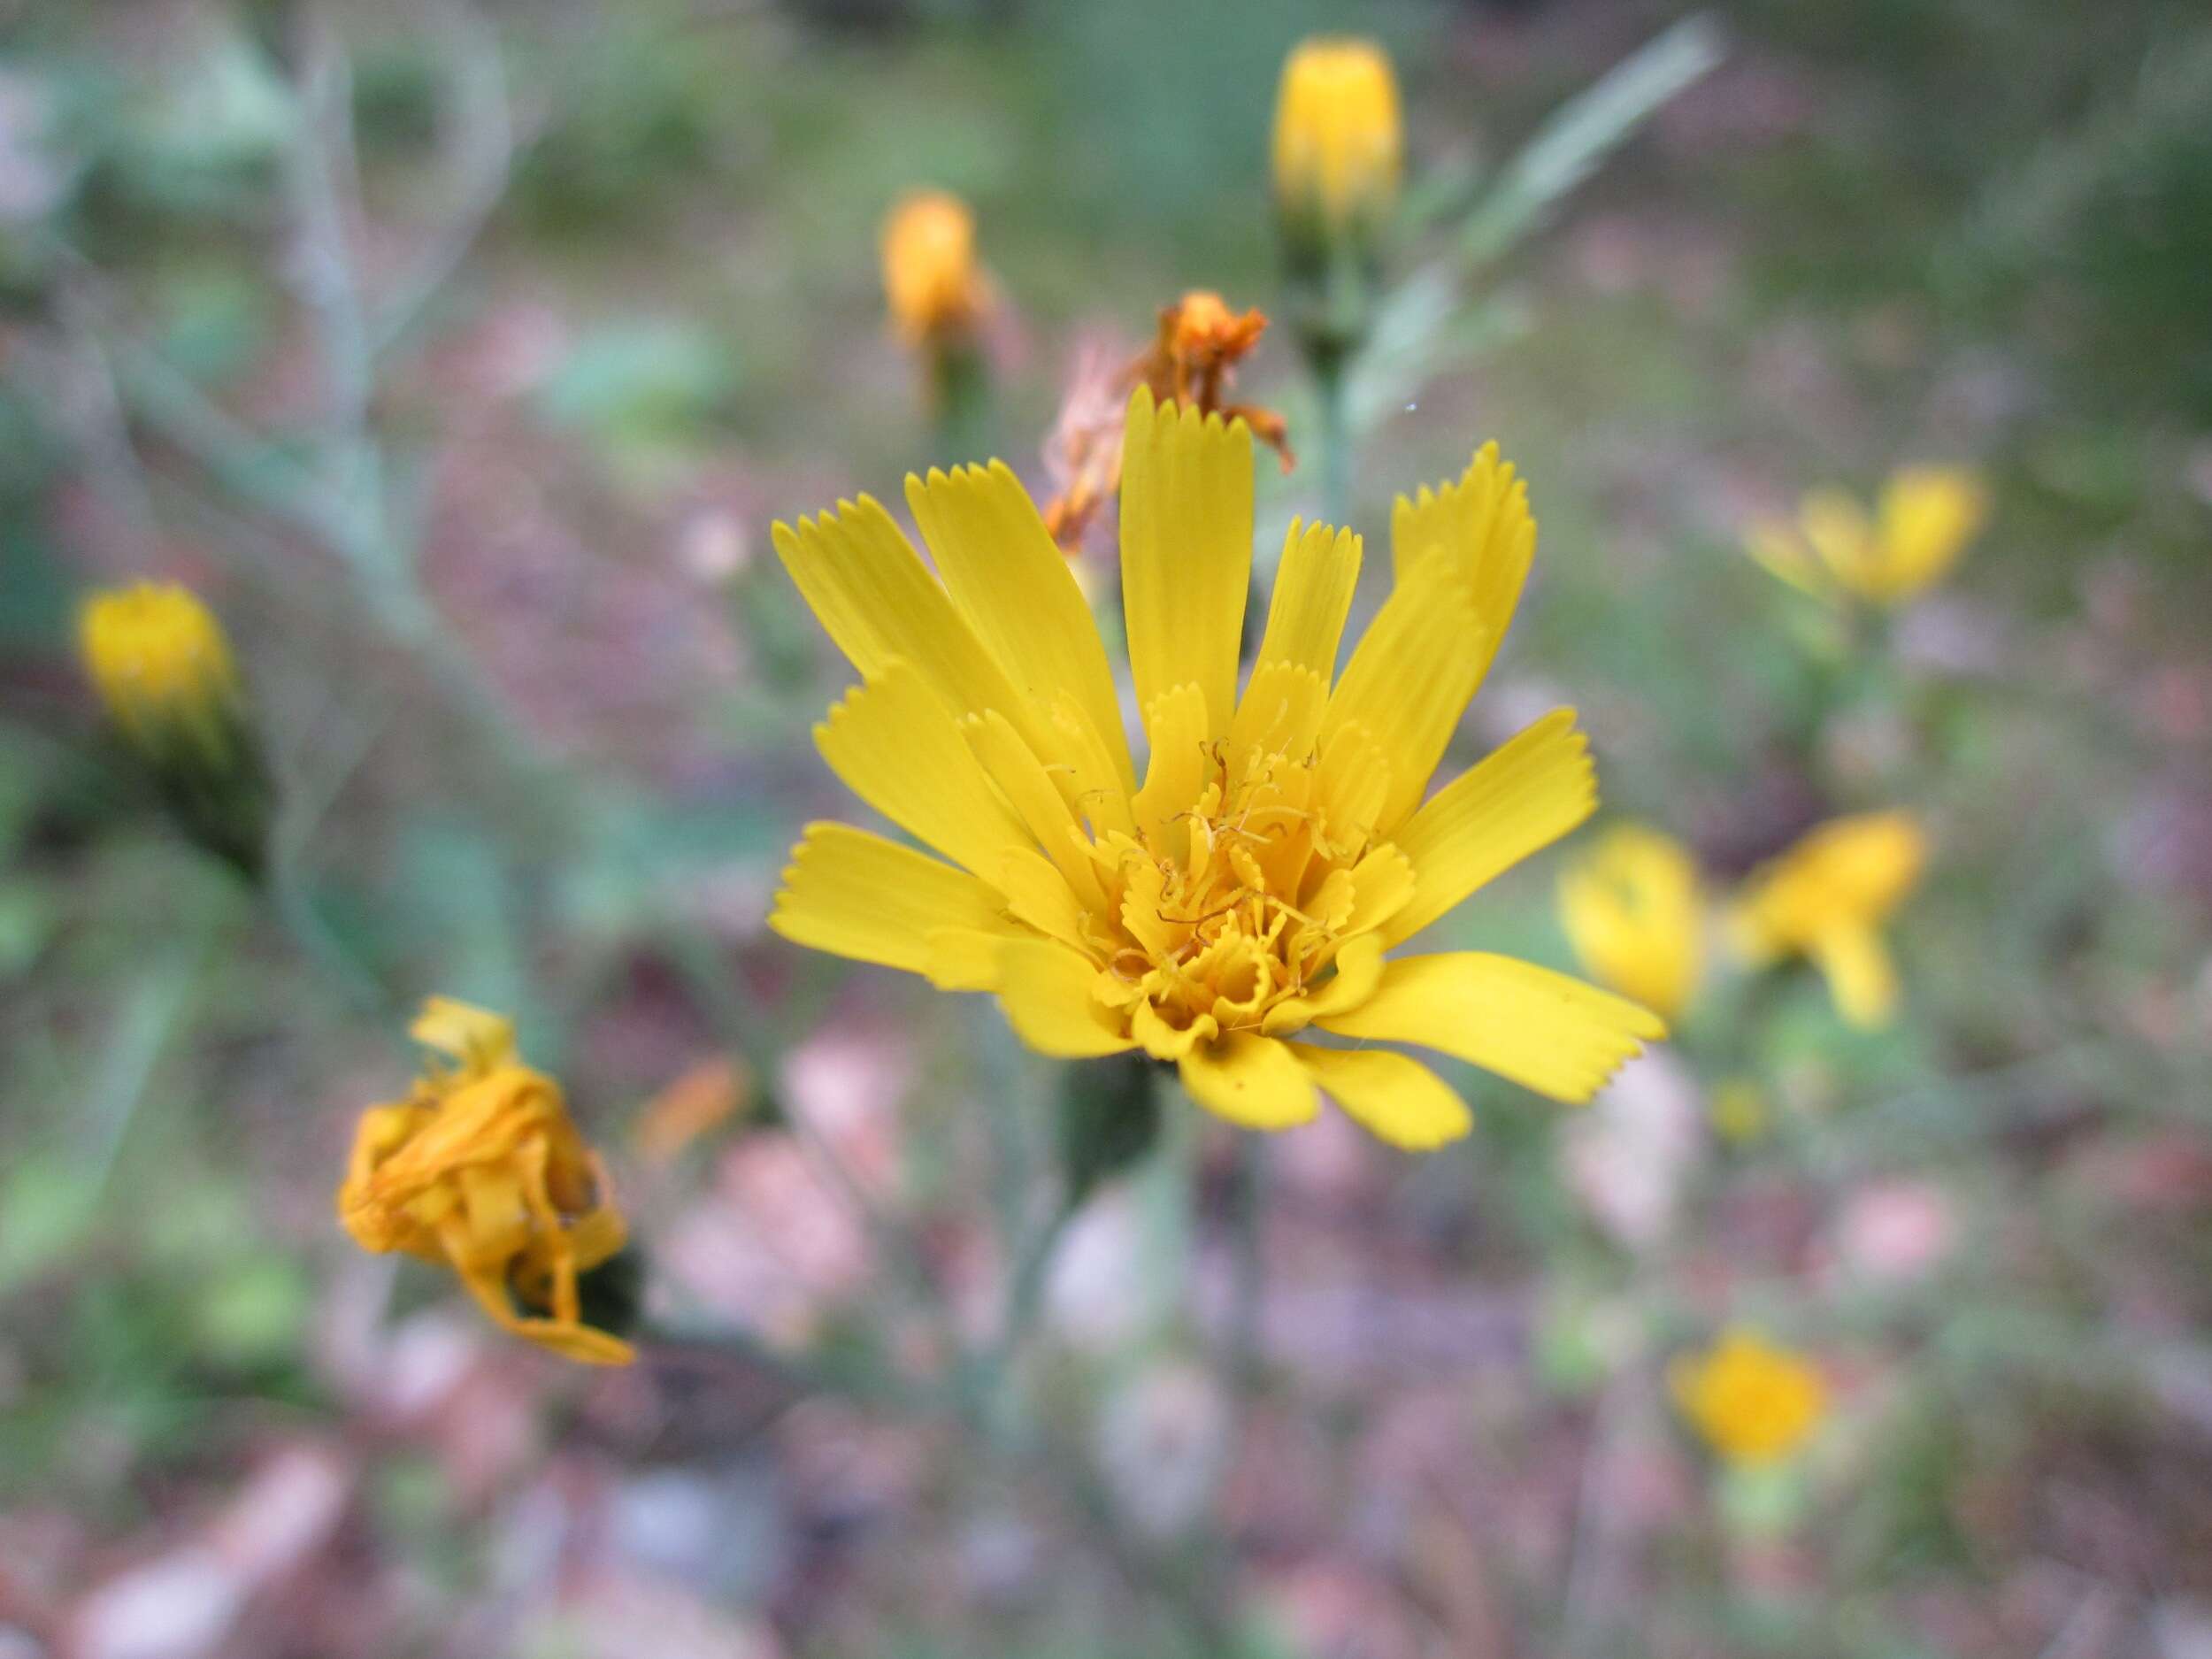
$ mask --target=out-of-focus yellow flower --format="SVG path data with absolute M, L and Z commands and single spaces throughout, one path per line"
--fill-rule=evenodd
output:
M 1801 1355 L 1770 1343 L 1756 1333 L 1739 1326 L 1724 1333 L 1717 1343 L 1703 1355 L 1679 1358 L 1669 1371 L 1670 1389 L 1682 1415 L 1721 1459 L 1739 1466 L 1766 1466 L 1787 1458 L 1804 1445 L 1827 1413 L 1827 1391 L 1819 1371 Z
M 1722 1079 L 1711 1091 L 1708 1114 L 1715 1134 L 1729 1143 L 1742 1144 L 1764 1135 L 1772 1117 L 1767 1093 L 1753 1079 L 1739 1077 Z
M 992 307 L 994 288 L 976 256 L 974 217 L 965 203 L 949 193 L 932 190 L 910 194 L 895 205 L 885 222 L 881 242 L 883 276 L 887 307 L 895 332 L 910 345 L 946 348 L 966 344 Z
M 78 613 L 80 659 L 117 731 L 152 776 L 169 808 L 194 840 L 252 877 L 263 870 L 270 807 L 269 780 L 244 687 L 221 625 L 198 596 L 180 585 L 144 583 L 92 594 Z
M 449 998 L 427 1000 L 410 1034 L 452 1064 L 432 1063 L 404 1102 L 373 1107 L 363 1114 L 336 1203 L 339 1218 L 355 1241 L 370 1252 L 403 1251 L 450 1267 L 488 1317 L 503 1328 L 576 1360 L 600 1364 L 627 1364 L 635 1356 L 628 1342 L 583 1323 L 579 1276 L 616 1256 L 626 1239 L 603 1167 L 569 1118 L 558 1084 L 519 1061 L 510 1021 Z
M 1559 899 L 1563 926 L 1582 965 L 1597 979 L 1675 1021 L 1686 1010 L 1698 987 L 1704 954 L 1702 897 L 1696 865 L 1687 849 L 1671 838 L 1645 826 L 1625 824 L 1615 826 L 1564 871 L 1559 881 Z
M 1162 404 L 1140 387 L 1126 409 L 1119 563 L 1129 660 L 1151 754 L 1140 785 L 1112 672 L 1091 611 L 1021 484 L 1002 463 L 907 480 L 907 501 L 933 559 L 933 574 L 880 506 L 865 497 L 773 534 L 795 585 L 864 680 L 815 733 L 825 759 L 856 794 L 949 863 L 841 824 L 810 826 L 787 868 L 770 926 L 794 942 L 926 975 L 941 988 L 995 992 L 1018 1035 L 1043 1054 L 1074 1058 L 1138 1050 L 1175 1064 L 1197 1102 L 1248 1128 L 1283 1128 L 1314 1117 L 1322 1088 L 1377 1134 L 1408 1148 L 1430 1148 L 1468 1132 L 1469 1111 L 1445 1081 L 1406 1055 L 1289 1041 L 1312 1026 L 1354 1043 L 1425 1043 L 1562 1100 L 1583 1101 L 1664 1024 L 1645 1008 L 1567 977 L 1496 955 L 1451 952 L 1384 962 L 1385 954 L 1589 814 L 1594 779 L 1571 710 L 1554 711 L 1431 797 L 1426 789 L 1509 619 L 1535 541 L 1525 489 L 1487 453 L 1457 482 L 1397 507 L 1397 585 L 1339 674 L 1335 666 L 1363 553 L 1358 535 L 1324 526 L 1290 527 L 1254 671 L 1238 687 L 1253 541 L 1253 447 L 1246 422 Z
M 1398 91 L 1389 58 L 1376 42 L 1358 38 L 1313 37 L 1294 49 L 1282 69 L 1273 132 L 1273 167 L 1279 213 L 1294 264 L 1325 265 L 1333 247 L 1369 248 L 1394 208 L 1402 169 L 1402 133 Z
M 1136 386 L 1148 387 L 1158 402 L 1243 419 L 1256 436 L 1276 451 L 1286 473 L 1295 465 L 1283 417 L 1271 410 L 1226 401 L 1240 361 L 1255 348 L 1269 322 L 1257 308 L 1234 312 L 1217 292 L 1193 289 L 1160 311 L 1155 342 L 1114 375 L 1094 358 L 1080 365 L 1048 449 L 1048 466 L 1061 487 L 1042 510 L 1046 526 L 1058 544 L 1071 549 L 1079 545 L 1091 522 L 1119 485 L 1125 395 Z
M 80 657 L 109 713 L 124 735 L 142 750 L 164 750 L 181 742 L 199 748 L 211 758 L 226 757 L 241 731 L 244 704 L 240 678 L 224 630 L 199 597 L 180 585 L 142 583 L 91 595 L 78 613 Z
M 1928 856 L 1928 837 L 1915 818 L 1900 810 L 1852 816 L 1819 826 L 1749 879 L 1731 915 L 1730 933 L 1740 953 L 1755 966 L 1801 955 L 1811 960 L 1825 976 L 1839 1012 L 1851 1025 L 1871 1029 L 1888 1022 L 1898 997 L 1895 972 L 1879 927 L 1917 883 Z
M 1794 523 L 1770 521 L 1755 525 L 1747 535 L 1747 549 L 1770 573 L 1823 599 L 1848 596 L 1878 605 L 1893 605 L 1912 598 L 1942 578 L 1980 530 L 1989 511 L 1987 491 L 1977 475 L 1962 468 L 1916 467 L 1897 471 L 1885 487 L 1877 512 L 1871 516 L 1858 500 L 1841 491 L 1825 488 L 1807 495 Z

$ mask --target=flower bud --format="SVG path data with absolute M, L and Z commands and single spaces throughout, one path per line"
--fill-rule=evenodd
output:
M 191 837 L 250 875 L 258 875 L 265 860 L 271 794 L 266 766 L 241 677 L 221 625 L 198 597 L 181 585 L 142 584 L 93 594 L 79 611 L 78 641 L 81 660 L 117 733 L 151 775 L 173 814 Z
M 1273 164 L 1279 219 L 1291 271 L 1300 280 L 1319 282 L 1340 259 L 1371 265 L 1380 234 L 1394 209 L 1402 166 L 1402 134 L 1397 87 L 1388 58 L 1374 42 L 1352 38 L 1314 37 L 1299 45 L 1286 62 L 1279 88 L 1273 136 Z
M 965 202 L 943 191 L 921 191 L 903 198 L 887 218 L 880 242 L 887 305 L 895 331 L 910 346 L 938 348 L 966 344 L 992 306 L 992 287 L 976 256 L 974 216 Z

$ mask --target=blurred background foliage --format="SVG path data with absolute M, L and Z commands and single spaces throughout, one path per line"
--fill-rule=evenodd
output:
M 1289 1137 L 1260 1238 L 1270 1284 L 1255 1390 L 1221 1386 L 1235 1206 L 1224 1145 L 1186 1111 L 1062 1264 L 1012 1448 L 710 1364 L 581 1381 L 450 1320 L 445 1286 L 349 1257 L 328 1210 L 352 1114 L 408 1075 L 398 999 L 439 989 L 516 1011 L 532 1058 L 564 1077 L 684 1297 L 892 1378 L 937 1341 L 914 1275 L 971 1312 L 995 1264 L 978 1217 L 1049 1153 L 1042 1126 L 994 1114 L 1033 1079 L 990 1013 L 780 947 L 758 922 L 796 826 L 838 808 L 806 734 L 841 675 L 766 549 L 766 523 L 947 461 L 881 312 L 878 222 L 915 185 L 964 195 L 1002 296 L 991 446 L 1032 478 L 1078 338 L 1101 331 L 1132 350 L 1184 288 L 1276 303 L 1265 150 L 1277 66 L 1302 34 L 1355 22 L 1393 50 L 1434 224 L 1458 225 L 1545 117 L 1680 15 L 1636 0 L 1482 5 L 859 1 L 33 4 L 0 21 L 0 1651 L 73 1655 L 620 1653 L 775 1655 L 1474 1654 L 2200 1655 L 2212 1650 L 2212 21 L 2184 0 L 1741 0 L 1716 9 L 1726 57 L 1473 276 L 1457 355 L 1363 434 L 1354 522 L 1379 538 L 1392 493 L 1451 474 L 1491 435 L 1529 476 L 1544 534 L 1533 588 L 1463 746 L 1471 755 L 1555 701 L 1583 709 L 1610 810 L 1664 826 L 1724 887 L 1823 816 L 1903 806 L 1932 828 L 1936 868 L 1895 924 L 1906 1005 L 1890 1031 L 1849 1031 L 1809 973 L 1721 984 L 1638 1087 L 1578 1120 L 1467 1072 L 1476 1137 L 1417 1163 L 1317 1129 Z M 282 918 L 170 836 L 102 743 L 69 651 L 81 589 L 153 572 L 193 582 L 231 627 L 284 782 Z M 1890 625 L 1847 637 L 1741 555 L 1747 521 L 1923 458 L 1979 468 L 1995 513 L 1958 572 Z M 1665 1411 L 1663 1360 L 1744 1317 L 1821 1360 L 1836 1406 L 1812 1455 L 1756 1477 L 1710 1467 Z M 1546 858 L 1490 890 L 1455 936 L 1566 965 Z M 672 1082 L 730 1055 L 758 1082 L 743 1109 L 657 1163 L 638 1138 Z M 1289 340 L 1270 337 L 1245 394 L 1311 422 Z M 1756 1082 L 1764 1128 L 1716 1134 L 1707 1106 L 1732 1076 Z M 1263 483 L 1263 526 L 1314 508 L 1311 470 Z M 890 1231 L 823 1173 L 820 1141 L 862 1171 Z

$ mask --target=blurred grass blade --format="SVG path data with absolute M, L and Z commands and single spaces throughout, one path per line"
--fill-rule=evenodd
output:
M 1528 321 L 1525 306 L 1501 297 L 1463 304 L 1449 273 L 1434 264 L 1400 286 L 1379 310 L 1370 343 L 1353 365 L 1347 392 L 1347 419 L 1352 432 L 1370 433 L 1393 415 L 1413 406 L 1425 385 L 1469 367 L 1490 349 L 1519 333 Z
M 2078 119 L 2049 134 L 2020 165 L 1996 173 L 1954 242 L 1939 250 L 1937 269 L 1952 292 L 1964 280 L 1991 281 L 2019 277 L 2048 262 L 2052 249 L 2091 222 L 2098 204 L 2128 189 L 2141 198 L 2162 154 L 2183 155 L 2212 124 L 2212 26 L 2166 40 L 2144 58 L 2140 73 Z
M 1722 57 L 1721 31 L 1709 17 L 1700 14 L 1678 22 L 1617 65 L 1595 84 L 1563 104 L 1502 170 L 1447 251 L 1398 284 L 1379 306 L 1368 344 L 1352 367 L 1346 416 L 1352 433 L 1365 434 L 1396 411 L 1409 407 L 1430 381 L 1465 366 L 1520 326 L 1518 311 L 1495 303 L 1470 307 L 1463 288 L 1471 273 L 1511 248 L 1655 111 L 1715 65 Z
M 1595 167 L 1655 111 L 1715 66 L 1723 56 L 1721 30 L 1709 16 L 1700 13 L 1677 23 L 1613 68 L 1599 81 L 1563 105 L 1506 166 L 1497 183 L 1478 205 L 1462 233 L 1456 253 L 1463 270 L 1472 269 L 1504 252 L 1541 220 L 1548 210 L 1586 179 Z
M 181 1018 L 204 963 L 205 939 L 201 934 L 156 962 L 133 983 L 102 1046 L 102 1057 L 86 1101 L 83 1119 L 90 1130 L 81 1164 L 96 1186 L 104 1183 L 129 1126 L 145 1096 L 159 1057 Z

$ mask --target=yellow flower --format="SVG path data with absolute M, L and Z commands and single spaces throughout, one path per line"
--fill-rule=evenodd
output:
M 363 1115 L 336 1203 L 340 1220 L 357 1244 L 374 1254 L 400 1250 L 451 1267 L 488 1317 L 503 1328 L 580 1362 L 626 1364 L 635 1356 L 628 1342 L 583 1323 L 578 1277 L 618 1255 L 626 1234 L 599 1161 L 570 1120 L 558 1084 L 520 1062 L 508 1020 L 450 999 L 433 997 L 410 1030 L 416 1041 L 454 1064 L 432 1064 L 404 1102 L 373 1107 Z
M 1592 976 L 1674 1021 L 1686 1010 L 1697 989 L 1703 960 L 1703 914 L 1700 880 L 1692 856 L 1681 844 L 1651 828 L 1624 824 L 1613 828 L 1562 874 L 1558 889 L 1563 924 L 1578 959 Z
M 226 759 L 239 740 L 245 710 L 241 681 L 223 627 L 200 599 L 181 585 L 142 583 L 92 595 L 79 611 L 78 635 L 81 659 L 111 718 L 127 739 L 143 751 L 165 753 L 188 745 L 210 761 Z
M 771 926 L 798 943 L 926 975 L 941 988 L 995 992 L 1018 1034 L 1044 1054 L 1077 1058 L 1136 1049 L 1176 1064 L 1196 1101 L 1240 1125 L 1279 1129 L 1315 1116 L 1317 1084 L 1377 1134 L 1407 1147 L 1430 1147 L 1467 1133 L 1467 1109 L 1435 1074 L 1402 1054 L 1289 1041 L 1310 1026 L 1354 1041 L 1425 1043 L 1562 1100 L 1584 1100 L 1663 1023 L 1640 1006 L 1562 975 L 1499 956 L 1455 952 L 1384 962 L 1384 954 L 1587 816 L 1595 801 L 1586 745 L 1566 709 L 1545 717 L 1424 803 L 1425 792 L 1512 613 L 1536 540 L 1522 484 L 1487 449 L 1458 482 L 1396 504 L 1394 591 L 1339 675 L 1336 659 L 1363 555 L 1358 535 L 1325 526 L 1291 526 L 1254 672 L 1238 687 L 1253 537 L 1253 447 L 1246 424 L 1156 403 L 1141 387 L 1127 409 L 1119 560 L 1130 665 L 1151 753 L 1140 785 L 1105 649 L 1074 580 L 1019 481 L 1001 462 L 906 481 L 936 575 L 871 498 L 773 532 L 798 588 L 864 679 L 815 733 L 827 763 L 857 795 L 949 862 L 842 824 L 811 825 L 786 871 Z
M 1390 60 L 1371 40 L 1316 36 L 1299 44 L 1286 62 L 1281 77 L 1273 131 L 1273 168 L 1279 211 L 1293 254 L 1310 257 L 1341 242 L 1369 243 L 1394 210 L 1402 167 L 1402 136 L 1398 92 Z
M 1915 819 L 1901 810 L 1852 816 L 1821 825 L 1750 878 L 1731 916 L 1731 932 L 1739 949 L 1755 966 L 1801 955 L 1815 962 L 1827 979 L 1839 1012 L 1847 1022 L 1863 1028 L 1878 1027 L 1891 1018 L 1898 995 L 1894 970 L 1878 928 L 1916 884 L 1928 856 L 1927 836 Z
M 1670 1371 L 1669 1384 L 1678 1409 L 1719 1457 L 1740 1466 L 1767 1465 L 1787 1458 L 1806 1442 L 1827 1412 L 1827 1391 L 1818 1371 L 1801 1355 L 1770 1343 L 1755 1332 L 1738 1327 L 1726 1332 L 1705 1355 L 1678 1358 Z
M 946 346 L 964 343 L 992 307 L 992 286 L 976 257 L 974 217 L 964 201 L 941 190 L 912 193 L 897 204 L 885 222 L 881 242 L 883 276 L 887 306 L 895 329 L 909 344 Z
M 1887 606 L 1912 598 L 1943 577 L 1984 525 L 1988 509 L 1987 492 L 1977 475 L 1962 468 L 1917 467 L 1900 470 L 1888 481 L 1873 517 L 1851 495 L 1833 489 L 1816 490 L 1804 498 L 1795 523 L 1765 522 L 1754 526 L 1747 536 L 1748 551 L 1770 572 L 1814 595 L 1832 599 L 1846 595 Z

